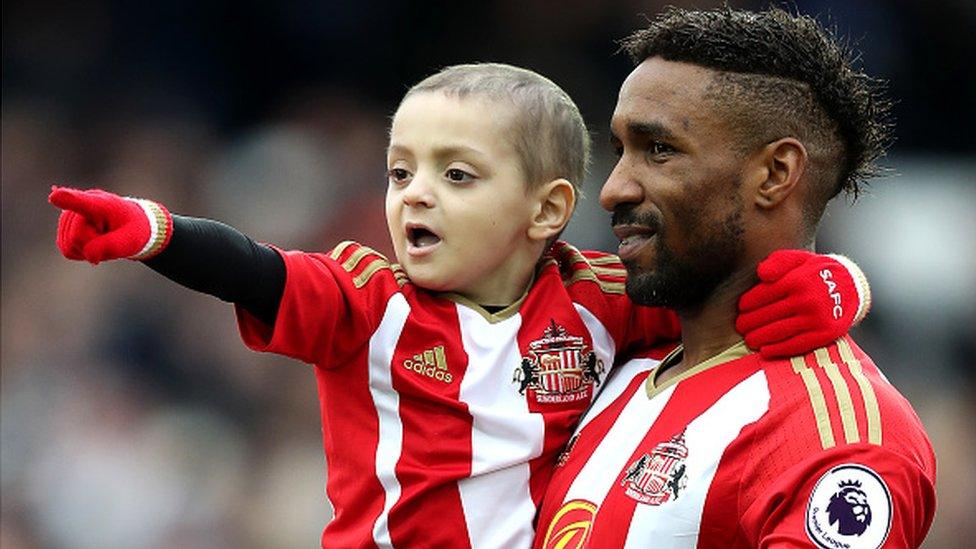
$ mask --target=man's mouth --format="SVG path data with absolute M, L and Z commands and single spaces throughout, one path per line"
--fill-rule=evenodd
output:
M 620 241 L 618 249 L 618 255 L 622 261 L 626 262 L 634 259 L 644 251 L 646 247 L 657 234 L 656 230 L 650 227 L 639 225 L 622 224 L 613 226 L 613 231 Z

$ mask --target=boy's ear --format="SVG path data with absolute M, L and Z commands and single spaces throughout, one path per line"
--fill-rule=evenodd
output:
M 754 196 L 756 204 L 760 209 L 772 209 L 779 205 L 798 188 L 797 184 L 805 171 L 808 160 L 808 154 L 803 144 L 795 138 L 787 137 L 772 142 L 765 146 L 758 154 L 756 187 Z
M 572 184 L 565 179 L 560 178 L 539 186 L 531 195 L 535 198 L 536 209 L 528 230 L 528 235 L 531 240 L 547 241 L 560 233 L 569 221 L 575 208 L 576 192 Z

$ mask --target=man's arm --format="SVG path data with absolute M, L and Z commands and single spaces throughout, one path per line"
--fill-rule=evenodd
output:
M 123 258 L 143 261 L 146 265 L 181 285 L 239 305 L 268 325 L 274 324 L 283 293 L 285 281 L 285 264 L 279 254 L 269 247 L 258 244 L 232 227 L 216 221 L 171 215 L 163 205 L 147 200 L 126 198 L 100 190 L 83 190 L 55 187 L 48 198 L 51 203 L 62 209 L 56 243 L 66 258 L 97 263 L 102 261 Z
M 813 542 L 822 547 L 907 548 L 918 547 L 926 536 L 935 512 L 934 479 L 916 463 L 881 446 L 860 443 L 835 448 L 814 455 L 779 475 L 774 483 L 754 500 L 742 516 L 740 524 L 751 545 L 758 547 L 810 547 Z

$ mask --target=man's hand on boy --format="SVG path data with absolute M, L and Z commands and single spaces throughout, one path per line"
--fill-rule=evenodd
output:
M 147 200 L 123 197 L 97 189 L 85 190 L 53 186 L 48 199 L 51 204 L 62 209 L 56 238 L 57 246 L 67 259 L 86 260 L 93 264 L 106 260 L 121 259 L 147 260 L 158 254 L 167 246 L 172 235 L 173 225 L 172 216 L 163 205 Z
M 736 329 L 743 335 L 748 346 L 759 351 L 766 358 L 773 358 L 800 355 L 829 344 L 843 335 L 866 315 L 870 305 L 870 288 L 862 271 L 848 258 L 835 255 L 821 255 L 803 250 L 777 250 L 757 265 L 759 283 L 740 297 Z

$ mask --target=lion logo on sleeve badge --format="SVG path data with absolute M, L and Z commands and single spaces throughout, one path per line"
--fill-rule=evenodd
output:
M 892 516 L 892 505 L 890 491 L 881 476 L 869 467 L 858 464 L 843 464 L 835 467 L 823 474 L 814 487 L 808 501 L 805 518 L 808 537 L 819 547 L 826 549 L 834 549 L 841 547 L 875 549 L 882 547 L 890 531 Z

